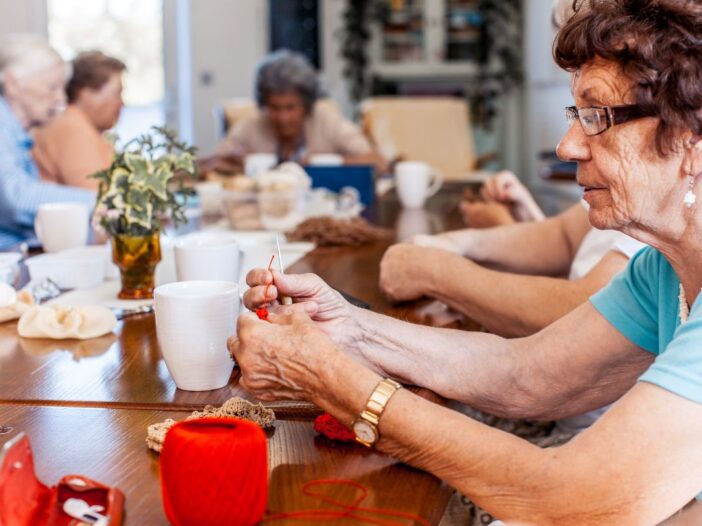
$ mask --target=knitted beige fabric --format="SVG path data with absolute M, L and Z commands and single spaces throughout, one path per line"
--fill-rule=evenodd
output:
M 275 414 L 272 410 L 264 407 L 261 403 L 255 404 L 238 397 L 234 397 L 225 402 L 221 407 L 207 405 L 203 411 L 195 411 L 185 419 L 188 420 L 197 419 L 207 417 L 225 417 L 246 419 L 255 423 L 265 429 L 272 428 L 276 419 Z M 177 422 L 172 419 L 168 419 L 163 422 L 150 425 L 147 429 L 147 436 L 146 441 L 148 448 L 160 453 L 168 430 Z
M 22 314 L 18 323 L 18 334 L 24 338 L 76 339 L 85 340 L 103 336 L 113 331 L 117 325 L 117 321 L 112 311 L 104 306 L 71 307 L 56 304 L 47 306 L 32 306 Z
M 16 293 L 15 302 L 10 305 L 0 307 L 0 323 L 17 319 L 34 305 L 34 299 L 28 291 L 20 291 Z

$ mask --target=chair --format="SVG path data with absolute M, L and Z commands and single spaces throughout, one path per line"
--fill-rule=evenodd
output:
M 476 169 L 478 164 L 470 123 L 468 106 L 464 100 L 450 97 L 392 97 L 386 96 L 367 99 L 361 105 L 362 124 L 364 131 L 382 155 L 389 160 L 398 158 L 426 162 L 440 170 L 445 180 L 465 180 L 471 171 Z

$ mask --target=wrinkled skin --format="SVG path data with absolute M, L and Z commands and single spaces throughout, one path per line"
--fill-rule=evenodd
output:
M 584 189 L 584 198 L 590 206 L 589 219 L 595 228 L 620 230 L 645 242 L 654 234 L 658 238 L 678 235 L 684 228 L 683 219 L 679 213 L 686 188 L 686 172 L 700 173 L 702 167 L 692 168 L 682 146 L 663 158 L 655 149 L 655 136 L 658 120 L 654 118 L 645 118 L 619 125 L 599 135 L 587 137 L 578 122 L 572 125 L 558 146 L 558 154 L 562 160 L 578 161 L 577 181 Z M 631 82 L 624 78 L 615 64 L 597 58 L 573 76 L 573 91 L 577 107 L 631 104 L 635 102 Z M 687 135 L 680 142 L 695 140 Z M 661 218 L 671 218 L 667 225 Z

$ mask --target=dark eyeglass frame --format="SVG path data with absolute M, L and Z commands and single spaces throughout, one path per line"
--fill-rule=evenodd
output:
M 633 104 L 635 105 L 596 106 L 590 106 L 578 108 L 577 106 L 570 106 L 565 108 L 566 120 L 571 123 L 577 119 L 580 123 L 583 130 L 588 136 L 595 136 L 603 133 L 611 127 L 642 118 L 654 116 L 653 113 L 642 106 Z M 586 126 L 582 121 L 580 114 L 581 110 L 603 110 L 605 115 L 605 128 L 595 133 L 588 133 Z

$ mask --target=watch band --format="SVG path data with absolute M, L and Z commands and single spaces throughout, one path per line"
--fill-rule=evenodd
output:
M 392 395 L 403 386 L 391 379 L 387 378 L 380 381 L 377 385 L 367 401 L 366 406 L 359 416 L 356 422 L 362 421 L 371 426 L 374 433 L 374 439 L 369 441 L 359 436 L 355 429 L 357 441 L 369 447 L 379 440 L 378 426 L 380 418 Z

